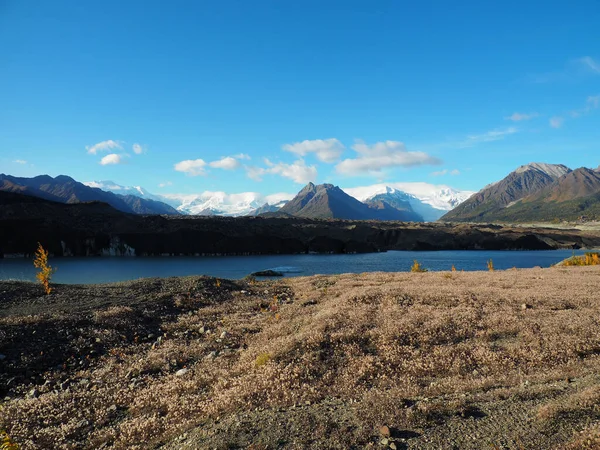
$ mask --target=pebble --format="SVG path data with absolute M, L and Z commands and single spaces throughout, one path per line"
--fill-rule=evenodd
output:
M 390 430 L 388 426 L 382 426 L 380 429 L 380 434 L 385 437 L 390 437 L 391 435 L 391 434 Z
M 183 368 L 179 370 L 174 374 L 179 377 L 186 375 L 189 371 L 189 369 L 185 368 Z
M 392 441 L 389 445 L 389 448 L 393 450 L 397 450 L 397 447 L 395 443 L 393 442 Z
M 39 395 L 39 391 L 35 388 L 31 390 L 28 395 L 29 395 L 30 398 L 37 398 Z
M 220 336 L 220 339 L 224 339 L 227 337 L 228 333 L 225 331 L 223 331 Z

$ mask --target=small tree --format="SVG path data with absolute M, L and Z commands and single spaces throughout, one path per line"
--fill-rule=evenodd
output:
M 55 271 L 48 263 L 48 251 L 44 249 L 42 245 L 38 242 L 38 247 L 35 253 L 34 266 L 40 270 L 36 275 L 36 277 L 42 285 L 47 295 L 51 293 L 52 289 L 50 286 L 50 281 L 52 276 Z
M 416 260 L 414 260 L 414 262 L 412 266 L 411 267 L 411 272 L 419 272 L 417 273 L 427 272 L 427 269 L 423 268 L 421 264 Z
M 487 261 L 487 267 L 490 272 L 493 272 L 494 270 L 494 265 L 492 259 L 491 259 Z

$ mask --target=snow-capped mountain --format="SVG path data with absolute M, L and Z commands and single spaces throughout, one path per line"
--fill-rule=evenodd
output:
M 233 194 L 229 194 L 219 191 L 215 192 L 211 191 L 206 191 L 199 194 L 166 194 L 161 196 L 165 202 L 175 206 L 177 210 L 185 214 L 196 215 L 244 216 L 249 214 L 260 208 L 266 203 L 270 205 L 277 205 L 292 198 L 293 194 L 282 193 L 265 196 L 259 193 L 253 192 L 248 192 Z
M 434 185 L 422 182 L 414 183 L 401 183 L 379 184 L 369 186 L 343 189 L 348 194 L 363 202 L 368 201 L 376 197 L 380 199 L 384 199 L 388 198 L 390 202 L 397 201 L 408 201 L 413 210 L 417 213 L 422 216 L 425 221 L 434 221 L 469 198 L 475 192 L 467 191 L 459 191 L 444 185 Z
M 145 199 L 149 199 L 164 202 L 164 199 L 160 196 L 152 194 L 141 186 L 123 186 L 107 180 L 105 181 L 95 181 L 83 182 L 83 184 L 89 187 L 96 188 L 109 192 L 122 195 L 133 195 Z
M 241 216 L 252 214 L 258 210 L 262 212 L 278 210 L 288 201 L 293 198 L 295 194 L 281 193 L 266 195 L 255 192 L 246 192 L 230 194 L 222 191 L 206 191 L 196 194 L 153 194 L 140 186 L 125 186 L 109 181 L 92 181 L 83 183 L 88 186 L 123 195 L 133 195 L 141 198 L 161 201 L 175 208 L 183 214 L 196 215 L 208 215 Z M 422 216 L 425 221 L 434 221 L 470 197 L 474 193 L 469 191 L 459 191 L 444 185 L 434 185 L 423 182 L 401 183 L 379 184 L 368 186 L 342 189 L 348 194 L 362 202 L 368 202 L 372 200 L 383 200 L 390 204 L 408 202 L 413 211 Z
M 273 204 L 266 203 L 260 207 L 254 210 L 247 214 L 249 216 L 255 216 L 266 213 L 279 211 L 280 209 L 288 203 L 288 200 L 284 200 L 277 203 Z

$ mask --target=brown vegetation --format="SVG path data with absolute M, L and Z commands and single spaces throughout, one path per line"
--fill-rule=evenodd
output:
M 2 431 L 1 433 L 0 431 L 0 450 L 19 450 L 19 446 L 13 441 L 7 433 Z
M 36 275 L 36 277 L 42 285 L 46 294 L 49 295 L 53 289 L 50 286 L 51 277 L 55 270 L 48 263 L 48 251 L 44 249 L 42 245 L 38 242 L 38 247 L 35 253 L 34 258 L 34 265 L 39 271 Z
M 600 253 L 596 252 L 587 252 L 582 256 L 574 256 L 562 262 L 562 265 L 567 266 L 593 266 L 600 265 Z
M 0 283 L 0 352 L 7 356 L 0 371 L 0 384 L 10 399 L 3 406 L 0 424 L 24 449 L 55 448 L 198 448 L 362 448 L 384 444 L 391 448 L 503 448 L 585 449 L 599 441 L 600 349 L 600 302 L 596 299 L 600 273 L 596 267 L 583 267 L 467 273 L 454 272 L 450 278 L 434 273 L 412 273 L 323 276 L 254 283 L 194 277 L 163 280 L 152 280 L 93 287 L 55 286 L 54 301 L 30 316 L 37 294 L 24 283 Z

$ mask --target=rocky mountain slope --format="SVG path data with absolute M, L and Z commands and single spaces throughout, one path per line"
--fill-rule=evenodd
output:
M 467 221 L 478 222 L 495 220 L 502 211 L 524 198 L 537 193 L 556 182 L 572 170 L 563 165 L 532 163 L 520 167 L 501 180 L 487 186 L 445 215 L 441 219 L 445 221 Z
M 586 168 L 580 168 L 566 174 L 550 185 L 531 195 L 525 197 L 490 215 L 488 219 L 504 222 L 547 222 L 589 220 L 600 220 L 600 172 Z
M 296 196 L 280 209 L 280 213 L 301 217 L 323 219 L 377 220 L 422 221 L 421 217 L 414 213 L 407 202 L 395 202 L 403 209 L 398 209 L 382 199 L 374 199 L 368 203 L 363 203 L 352 197 L 336 186 L 329 184 L 316 185 L 309 183 Z
M 31 178 L 21 178 L 8 175 L 0 174 L 0 191 L 19 193 L 63 203 L 77 203 L 95 201 L 105 202 L 120 211 L 137 214 L 159 214 L 176 215 L 180 214 L 174 208 L 162 202 L 150 199 L 145 199 L 132 195 L 120 195 L 104 191 L 98 188 L 91 187 L 77 181 L 70 177 L 62 175 L 54 178 L 47 175 L 43 175 Z

